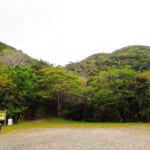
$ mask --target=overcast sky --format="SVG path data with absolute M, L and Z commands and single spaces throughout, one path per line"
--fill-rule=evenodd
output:
M 0 0 L 0 41 L 22 50 L 25 53 L 35 58 L 42 59 L 54 64 L 58 64 L 63 65 L 71 61 L 72 62 L 79 61 L 92 54 L 103 52 L 110 52 L 129 45 L 150 45 L 150 0 Z

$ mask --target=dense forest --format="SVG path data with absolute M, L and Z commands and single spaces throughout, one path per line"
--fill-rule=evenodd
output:
M 54 67 L 53 65 L 41 60 L 33 59 L 21 51 L 19 51 L 14 48 L 3 43 L 0 43 L 0 110 L 7 109 L 7 117 L 13 117 L 16 122 L 21 116 L 23 116 L 28 119 L 34 119 L 37 114 L 45 115 L 53 115 L 61 118 L 65 118 L 74 120 L 94 122 L 102 122 L 106 121 L 115 122 L 138 122 L 142 121 L 146 122 L 150 121 L 150 47 L 142 46 L 129 46 L 108 54 L 102 53 L 93 55 L 80 62 L 67 64 L 64 68 L 60 66 Z

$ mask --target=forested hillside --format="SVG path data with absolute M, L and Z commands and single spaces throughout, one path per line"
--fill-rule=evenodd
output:
M 35 60 L 11 47 L 5 44 L 0 43 L 0 85 L 0 110 L 7 109 L 8 117 L 12 117 L 17 121 L 21 115 L 27 118 L 34 118 L 38 114 L 54 115 L 60 118 L 65 118 L 75 120 L 97 122 L 106 121 L 127 122 L 150 121 L 150 48 L 145 46 L 132 46 L 121 49 L 109 54 L 95 54 L 80 62 L 70 64 L 65 67 L 54 67 L 42 61 Z
M 8 45 L 1 42 L 0 43 L 0 67 L 4 67 L 9 65 L 13 67 L 16 67 L 14 66 L 19 65 L 25 67 L 31 66 L 31 64 L 34 65 L 38 64 L 39 62 L 38 60 L 34 59 L 29 56 L 25 54 L 20 50 L 16 50 L 16 49 Z
M 100 71 L 108 71 L 111 69 L 119 69 L 128 68 L 133 70 L 142 72 L 150 69 L 150 47 L 144 46 L 129 46 L 124 48 L 123 48 L 112 53 L 104 54 L 106 53 L 101 53 L 93 55 L 82 61 L 77 63 L 74 63 L 66 65 L 66 69 L 67 71 L 71 71 L 73 74 L 77 74 L 81 76 L 93 76 L 98 75 Z

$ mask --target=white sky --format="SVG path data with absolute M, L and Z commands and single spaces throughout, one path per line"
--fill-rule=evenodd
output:
M 42 59 L 54 64 L 58 64 L 63 65 L 71 61 L 79 61 L 92 54 L 103 52 L 110 52 L 122 47 L 130 45 L 150 45 L 150 0 L 0 0 L 0 41 L 8 44 L 21 50 L 34 58 Z

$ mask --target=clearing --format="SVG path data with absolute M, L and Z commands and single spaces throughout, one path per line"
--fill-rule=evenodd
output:
M 50 120 L 45 120 L 30 122 L 23 122 L 19 124 L 8 127 L 4 127 L 1 135 L 0 136 L 0 150 L 93 150 L 150 150 L 150 124 L 149 124 L 138 123 L 140 124 L 132 123 L 125 124 L 121 123 L 86 123 L 70 121 L 59 119 L 52 119 Z

